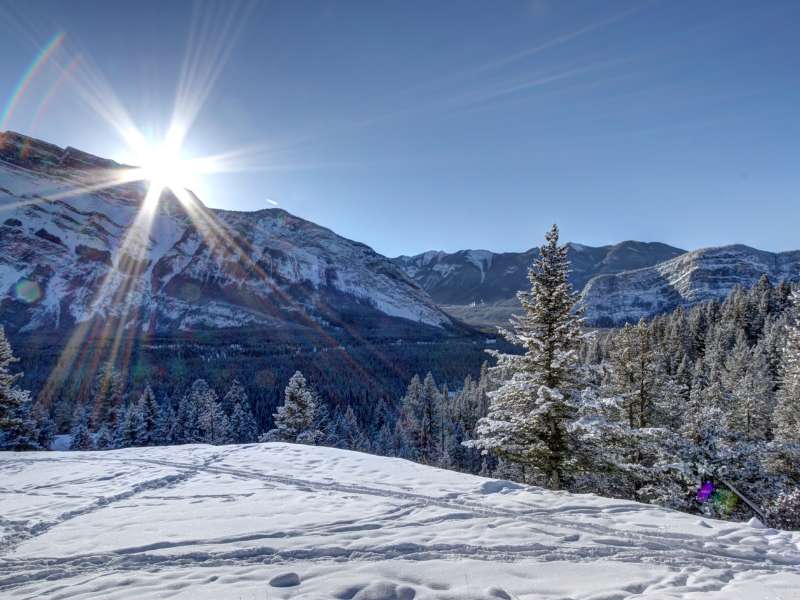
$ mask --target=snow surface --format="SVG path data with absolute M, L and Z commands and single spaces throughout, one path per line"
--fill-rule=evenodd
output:
M 800 599 L 800 534 L 711 520 L 625 501 L 549 491 L 422 466 L 407 461 L 327 448 L 276 443 L 217 447 L 199 445 L 100 452 L 0 453 L 0 598 L 195 599 L 333 598 L 343 600 L 484 599 L 594 599 L 657 598 Z

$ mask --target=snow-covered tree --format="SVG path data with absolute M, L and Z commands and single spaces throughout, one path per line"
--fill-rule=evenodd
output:
M 786 327 L 785 344 L 783 349 L 782 364 L 782 374 L 777 404 L 774 412 L 773 423 L 775 439 L 783 443 L 792 444 L 800 444 L 800 290 L 795 290 L 792 295 L 793 313 Z
M 33 405 L 33 417 L 36 423 L 38 430 L 38 436 L 37 440 L 39 448 L 45 450 L 50 449 L 55 436 L 55 425 L 50 417 L 49 412 L 40 402 Z
M 165 399 L 158 414 L 158 420 L 156 434 L 160 444 L 166 445 L 175 443 L 176 414 L 172 407 L 169 399 Z
M 441 413 L 443 398 L 432 374 L 429 372 L 422 383 L 417 375 L 412 379 L 401 404 L 402 425 L 405 430 L 405 435 L 410 441 L 413 448 L 415 459 L 427 464 L 432 464 L 437 462 L 440 449 L 442 428 Z
M 114 440 L 113 444 L 115 448 L 124 448 L 136 446 L 138 434 L 138 424 L 140 420 L 138 413 L 138 405 L 131 405 L 131 406 L 120 408 L 118 412 L 117 424 L 114 434 Z
M 576 417 L 578 391 L 581 386 L 578 350 L 582 341 L 581 320 L 576 311 L 576 297 L 568 280 L 569 266 L 566 246 L 558 246 L 558 228 L 554 225 L 546 236 L 546 245 L 541 248 L 540 256 L 528 272 L 532 290 L 517 294 L 525 313 L 512 319 L 512 329 L 501 332 L 508 340 L 524 349 L 523 355 L 492 352 L 498 362 L 490 371 L 501 386 L 491 394 L 488 415 L 480 420 L 476 430 L 478 438 L 464 443 L 533 471 L 534 476 L 553 489 L 560 489 L 573 469 L 576 439 L 569 426 Z
M 122 412 L 125 407 L 126 402 L 124 378 L 111 363 L 105 363 L 99 369 L 92 383 L 91 396 L 94 406 L 89 418 L 94 424 L 108 422 L 112 428 L 116 428 Z
M 90 450 L 94 448 L 93 440 L 88 428 L 89 420 L 89 413 L 86 407 L 79 407 L 76 411 L 73 419 L 73 423 L 70 434 L 72 438 L 70 448 L 72 450 Z
M 252 413 L 249 400 L 243 386 L 235 379 L 223 400 L 223 406 L 231 407 L 231 414 L 229 419 L 230 425 L 230 430 L 232 441 L 236 443 L 250 443 L 256 441 L 257 437 L 257 425 Z
M 199 392 L 193 387 L 192 393 L 197 406 L 197 423 L 200 435 L 200 441 L 211 444 L 224 444 L 230 442 L 230 430 L 229 421 L 219 402 L 216 392 L 206 385 L 203 391 Z
M 769 507 L 769 517 L 770 525 L 783 529 L 796 530 L 800 530 L 800 486 L 791 490 L 782 492 Z
M 275 427 L 262 436 L 262 441 L 279 441 L 314 444 L 322 438 L 322 432 L 316 428 L 316 418 L 319 402 L 317 395 L 308 385 L 305 378 L 301 372 L 297 371 L 290 379 L 285 389 L 284 402 L 273 415 Z
M 191 393 L 184 394 L 179 403 L 177 413 L 175 419 L 175 424 L 173 433 L 175 442 L 180 444 L 189 443 L 195 443 L 200 441 L 200 435 L 198 421 L 198 407 Z
M 135 413 L 136 438 L 135 445 L 139 446 L 159 445 L 159 416 L 160 410 L 152 389 L 149 384 L 145 388 L 137 403 Z
M 39 447 L 38 438 L 39 431 L 32 413 L 32 402 L 29 392 L 19 389 L 16 383 L 22 377 L 22 373 L 11 373 L 11 366 L 20 360 L 14 356 L 2 326 L 0 326 L 0 449 L 14 450 L 35 449 Z
M 99 450 L 104 450 L 113 449 L 115 446 L 115 442 L 113 433 L 107 423 L 103 423 L 96 433 L 95 442 L 95 447 Z

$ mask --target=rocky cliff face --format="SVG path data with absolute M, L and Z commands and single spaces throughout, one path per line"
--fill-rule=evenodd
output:
M 588 324 L 607 326 L 618 325 L 711 299 L 723 299 L 737 286 L 752 287 L 763 274 L 776 284 L 781 281 L 800 281 L 800 251 L 771 253 L 739 245 L 703 249 L 687 252 L 664 244 L 627 241 L 613 246 L 589 247 L 573 243 L 568 244 L 568 255 L 572 264 L 571 281 L 575 289 L 580 292 Z M 394 260 L 449 313 L 461 320 L 479 327 L 505 326 L 512 314 L 521 310 L 514 296 L 518 290 L 530 288 L 526 273 L 538 253 L 538 248 L 526 252 L 498 254 L 486 251 L 430 252 L 411 257 L 401 256 Z
M 751 287 L 765 274 L 774 284 L 783 281 L 800 282 L 800 251 L 771 253 L 740 245 L 700 249 L 650 267 L 616 274 L 596 276 L 583 289 L 582 295 L 588 322 L 604 325 L 615 325 L 653 316 L 676 308 L 708 300 L 725 298 L 735 286 Z
M 196 197 L 188 207 L 166 192 L 152 214 L 143 205 L 144 185 L 138 182 L 93 189 L 122 169 L 121 165 L 69 148 L 62 148 L 13 133 L 4 133 L 0 139 L 0 320 L 13 333 L 64 330 L 89 321 L 117 323 L 127 331 L 157 333 L 184 330 L 256 327 L 332 330 L 381 324 L 442 330 L 454 324 L 396 264 L 365 246 L 276 208 L 249 213 L 207 209 Z

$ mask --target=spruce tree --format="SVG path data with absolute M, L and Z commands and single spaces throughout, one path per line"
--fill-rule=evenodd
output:
M 225 444 L 230 442 L 230 430 L 229 421 L 219 402 L 216 392 L 206 385 L 204 390 L 200 393 L 193 389 L 194 400 L 197 407 L 197 424 L 199 431 L 199 441 L 211 444 Z
M 18 388 L 16 384 L 21 377 L 23 373 L 11 373 L 11 366 L 20 360 L 13 355 L 10 344 L 5 335 L 4 329 L 0 325 L 0 449 L 18 450 L 38 448 L 38 431 L 32 413 L 32 402 L 29 393 Z
M 778 400 L 773 419 L 775 440 L 787 444 L 800 444 L 800 290 L 795 290 L 792 295 L 793 313 L 786 327 L 785 343 L 782 358 L 782 374 L 778 396 Z
M 117 424 L 114 435 L 114 448 L 124 448 L 136 446 L 137 442 L 140 418 L 137 404 L 122 408 L 118 412 Z
M 284 402 L 273 415 L 275 427 L 263 436 L 263 441 L 278 441 L 314 444 L 321 440 L 322 434 L 316 427 L 316 417 L 319 401 L 315 392 L 309 388 L 305 378 L 301 372 L 297 371 L 290 379 L 285 389 Z
M 136 446 L 145 446 L 158 445 L 159 441 L 158 437 L 159 419 L 160 410 L 152 389 L 148 383 L 140 397 L 136 406 Z
M 569 266 L 566 246 L 558 246 L 558 228 L 554 225 L 546 236 L 546 245 L 541 248 L 539 257 L 529 271 L 530 291 L 517 294 L 525 312 L 512 318 L 512 328 L 502 332 L 506 339 L 525 350 L 522 355 L 491 352 L 498 362 L 490 371 L 501 386 L 491 394 L 488 415 L 480 420 L 476 430 L 478 438 L 466 444 L 533 471 L 533 475 L 552 489 L 561 489 L 573 469 L 576 438 L 569 425 L 576 417 L 577 393 L 581 384 L 578 375 L 580 369 L 578 353 L 582 338 L 581 319 L 575 311 L 577 299 L 568 280 Z
M 90 450 L 94 448 L 94 444 L 88 427 L 89 419 L 88 410 L 84 407 L 80 407 L 76 410 L 71 431 L 72 440 L 70 447 L 71 450 Z
M 238 381 L 234 380 L 225 396 L 223 400 L 223 407 L 227 406 L 231 407 L 230 426 L 231 438 L 234 443 L 251 443 L 257 440 L 257 426 L 250 407 L 250 402 L 244 389 Z

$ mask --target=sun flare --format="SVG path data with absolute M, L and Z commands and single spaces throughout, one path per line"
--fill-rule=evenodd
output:
M 189 161 L 184 160 L 179 152 L 162 145 L 153 148 L 141 156 L 141 166 L 143 179 L 149 182 L 151 186 L 162 189 L 167 187 L 181 189 L 190 185 L 192 175 Z

